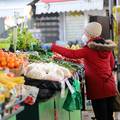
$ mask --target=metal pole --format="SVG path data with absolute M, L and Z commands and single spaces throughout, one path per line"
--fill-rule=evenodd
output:
M 14 13 L 15 25 L 13 31 L 13 39 L 14 49 L 14 53 L 16 51 L 17 41 L 17 23 L 18 13 L 14 11 Z
M 109 15 L 113 14 L 112 13 L 113 0 L 109 0 Z
M 66 41 L 66 13 L 63 14 L 63 18 L 64 22 L 63 20 L 64 28 L 63 30 L 64 34 L 64 41 Z
M 113 41 L 113 16 L 112 12 L 113 4 L 113 0 L 109 0 L 109 12 L 110 24 L 110 37 Z
M 117 7 L 119 4 L 120 6 L 120 0 L 116 0 Z
M 118 30 L 118 53 L 117 60 L 118 58 L 117 65 L 117 79 L 118 89 L 120 92 L 120 36 L 119 29 Z M 116 0 L 116 5 L 118 8 L 120 4 L 120 0 Z M 120 22 L 118 17 L 117 20 L 117 24 L 119 28 L 120 23 L 118 22 Z
M 17 41 L 17 27 L 14 27 L 13 30 L 13 39 L 14 49 L 14 53 L 16 51 Z
M 118 80 L 120 79 L 120 34 L 119 34 L 119 29 L 118 29 L 118 67 L 117 68 L 118 68 Z M 116 0 L 116 7 L 119 7 L 120 4 L 120 0 Z M 119 28 L 119 25 L 120 25 L 119 17 L 117 18 L 117 24 Z M 116 12 L 116 15 L 118 12 Z M 117 11 L 117 10 L 116 10 Z M 118 15 L 119 16 L 119 15 Z

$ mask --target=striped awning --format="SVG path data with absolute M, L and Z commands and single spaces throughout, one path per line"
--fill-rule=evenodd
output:
M 83 11 L 98 10 L 103 10 L 103 0 L 72 0 L 74 1 L 59 2 L 46 3 L 38 1 L 40 2 L 36 3 L 36 14 L 47 13 L 63 12 L 78 11 Z

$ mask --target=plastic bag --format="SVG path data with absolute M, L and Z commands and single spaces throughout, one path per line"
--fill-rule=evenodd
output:
M 60 83 L 56 81 L 42 80 L 38 80 L 27 78 L 25 76 L 25 84 L 28 85 L 34 86 L 38 88 L 39 88 L 39 92 L 37 98 L 37 102 L 44 101 L 48 100 L 49 98 L 54 97 L 52 96 L 56 94 L 55 93 L 61 90 L 61 83 Z
M 80 93 L 80 84 L 79 80 L 73 80 L 72 85 L 74 89 L 74 91 L 72 94 L 69 89 L 67 96 L 67 97 L 64 103 L 63 108 L 68 111 L 78 110 L 82 109 L 82 97 Z
M 24 103 L 31 105 L 33 105 L 35 103 L 39 90 L 38 88 L 31 86 L 25 86 L 26 91 L 28 95 L 26 99 L 25 98 Z

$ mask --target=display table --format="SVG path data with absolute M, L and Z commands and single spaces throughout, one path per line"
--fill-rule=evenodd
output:
M 64 110 L 63 108 L 63 104 L 66 98 L 66 96 L 63 98 L 62 99 L 60 95 L 61 87 L 61 83 L 53 81 L 41 80 L 32 80 L 28 78 L 25 78 L 25 84 L 28 85 L 34 86 L 39 88 L 39 93 L 35 104 L 31 106 L 29 105 L 23 105 L 25 106 L 24 111 L 23 111 L 16 116 L 16 120 L 72 120 L 74 118 L 76 120 L 81 120 L 81 111 L 79 110 L 75 110 L 75 111 L 70 113 L 70 112 Z M 83 74 L 82 69 L 79 69 L 79 73 L 82 74 Z M 55 118 L 55 112 L 56 110 L 57 117 L 58 119 Z M 70 78 L 69 81 L 70 82 L 74 79 L 72 78 Z M 56 101 L 56 109 L 54 104 Z M 82 79 L 82 76 L 81 77 Z
M 81 120 L 81 112 L 82 111 L 78 110 L 72 112 L 68 112 L 62 108 L 63 106 L 63 105 L 65 98 L 60 98 L 60 94 L 59 93 L 54 97 L 45 102 L 41 102 L 37 104 L 35 104 L 32 106 L 26 106 L 24 111 L 18 114 L 17 113 L 16 120 L 28 120 L 26 119 L 31 120 L 55 120 L 54 115 L 54 98 L 56 102 L 56 109 L 58 117 L 58 120 Z
M 76 110 L 72 112 L 69 112 L 63 109 L 63 104 L 65 100 L 65 98 L 60 98 L 60 94 L 57 94 L 55 97 L 56 105 L 56 109 L 58 117 L 58 120 L 81 120 L 81 112 L 80 110 Z M 49 101 L 43 102 L 39 104 L 40 116 L 40 120 L 55 120 L 54 117 L 54 98 L 50 99 Z

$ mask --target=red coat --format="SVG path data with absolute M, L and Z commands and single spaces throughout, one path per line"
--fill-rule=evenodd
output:
M 93 49 L 87 46 L 84 47 L 78 50 L 72 50 L 53 44 L 51 50 L 54 52 L 56 52 L 66 57 L 75 59 L 84 58 L 85 70 L 85 77 L 86 81 L 87 95 L 89 99 L 99 99 L 107 97 L 115 96 L 116 94 L 116 89 L 114 77 L 112 74 L 112 70 L 114 66 L 114 59 L 111 50 L 101 50 Z

